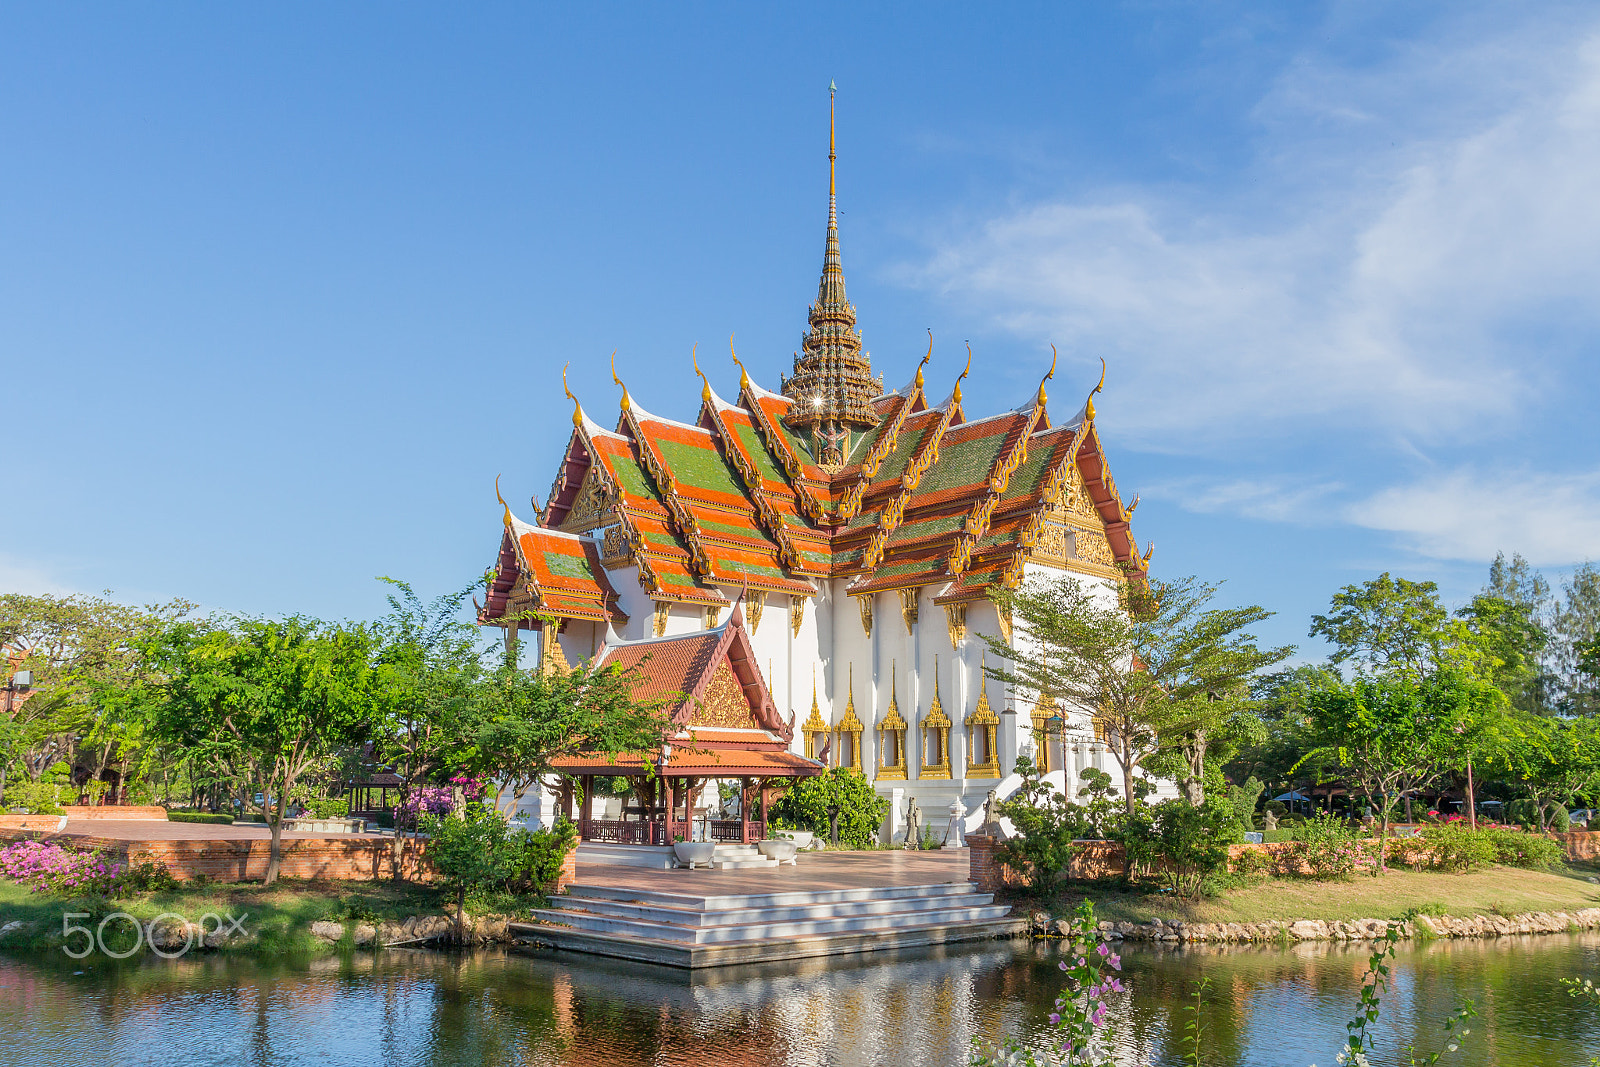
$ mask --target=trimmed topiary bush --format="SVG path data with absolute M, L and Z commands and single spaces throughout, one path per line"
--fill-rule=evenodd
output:
M 169 811 L 167 815 L 168 821 L 173 822 L 213 824 L 233 824 L 234 816 L 223 813 L 187 812 Z

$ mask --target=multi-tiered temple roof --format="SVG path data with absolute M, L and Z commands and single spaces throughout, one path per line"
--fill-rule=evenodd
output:
M 1049 372 L 1028 402 L 997 415 L 969 419 L 958 379 L 942 401 L 927 394 L 922 359 L 909 386 L 884 392 L 860 343 L 854 308 L 846 300 L 838 237 L 830 120 L 830 199 L 824 266 L 803 352 L 779 393 L 757 386 L 738 357 L 739 393 L 731 402 L 717 395 L 703 373 L 701 409 L 687 422 L 660 417 L 641 408 L 624 387 L 615 429 L 601 427 L 574 402 L 573 426 L 566 453 L 537 527 L 518 522 L 508 512 L 500 559 L 481 618 L 488 623 L 521 612 L 566 618 L 622 620 L 605 571 L 637 566 L 638 581 L 657 605 L 679 603 L 721 608 L 744 586 L 760 599 L 769 593 L 813 597 L 822 579 L 845 580 L 848 595 L 933 586 L 936 602 L 954 607 L 1018 584 L 1029 560 L 1102 577 L 1142 576 L 1147 568 L 1129 529 L 1131 511 L 1117 494 L 1095 427 L 1093 392 L 1068 420 L 1053 423 L 1047 410 Z

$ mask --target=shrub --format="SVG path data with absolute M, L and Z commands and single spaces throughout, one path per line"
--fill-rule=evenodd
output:
M 1430 865 L 1439 870 L 1463 873 L 1497 862 L 1497 850 L 1489 835 L 1492 831 L 1473 831 L 1450 826 L 1446 827 L 1429 827 L 1421 833 L 1421 846 L 1430 857 Z
M 1191 901 L 1201 899 L 1206 881 L 1226 869 L 1229 844 L 1238 838 L 1238 820 L 1233 807 L 1226 800 L 1212 797 L 1198 808 L 1181 799 L 1165 801 L 1154 807 L 1153 844 L 1160 862 L 1159 872 L 1162 881 L 1181 898 Z
M 1529 869 L 1549 869 L 1563 863 L 1566 853 L 1561 844 L 1543 835 L 1524 833 L 1508 829 L 1487 829 L 1476 831 L 1489 841 L 1495 852 L 1495 861 L 1503 865 Z
M 182 812 L 168 811 L 167 818 L 171 822 L 217 824 L 230 824 L 234 822 L 234 816 L 224 813 Z
M 1264 850 L 1253 848 L 1245 848 L 1233 861 L 1233 869 L 1236 874 L 1247 878 L 1267 874 L 1275 868 L 1276 862 L 1270 853 Z
M 1327 812 L 1320 812 L 1297 828 L 1295 856 L 1316 880 L 1332 880 L 1349 878 L 1359 869 L 1371 867 L 1375 861 L 1374 856 L 1359 840 L 1344 820 Z
M 150 860 L 132 866 L 115 877 L 109 889 L 110 895 L 123 895 L 135 892 L 169 892 L 178 888 L 178 882 L 165 865 Z
M 349 812 L 348 796 L 331 797 L 315 796 L 308 799 L 304 806 L 315 816 L 322 819 L 339 818 L 345 818 Z
M 801 779 L 788 789 L 772 807 L 772 813 L 788 828 L 812 831 L 823 841 L 829 841 L 831 829 L 828 810 L 831 803 L 839 807 L 839 845 L 849 848 L 866 849 L 876 844 L 882 822 L 888 811 L 889 800 L 878 795 L 864 775 L 851 768 L 832 768 L 823 774 Z
M 1265 787 L 1253 774 L 1243 785 L 1229 785 L 1227 791 L 1227 801 L 1231 806 L 1242 831 L 1254 830 L 1254 814 L 1256 805 Z
M 26 810 L 36 814 L 53 815 L 65 814 L 59 803 L 60 786 L 45 782 L 33 782 L 27 780 L 14 782 L 6 789 L 5 802 L 10 811 Z
M 1017 834 L 999 845 L 999 855 L 1004 863 L 1025 876 L 1034 890 L 1043 892 L 1056 880 L 1080 848 L 1075 842 L 1093 832 L 1089 812 L 1043 783 L 1035 765 L 1025 757 L 1020 757 L 1016 769 L 1024 780 L 1013 798 L 999 804 L 999 812 L 1013 823 Z M 1130 851 L 1129 864 L 1135 859 Z
M 47 892 L 104 895 L 110 891 L 114 881 L 121 872 L 121 865 L 106 861 L 99 853 L 85 852 L 52 843 L 28 840 L 16 842 L 0 850 L 0 873 L 36 892 Z
M 1570 826 L 1570 821 L 1567 809 L 1563 805 L 1555 804 L 1548 815 L 1546 826 L 1550 832 L 1561 833 L 1567 832 Z

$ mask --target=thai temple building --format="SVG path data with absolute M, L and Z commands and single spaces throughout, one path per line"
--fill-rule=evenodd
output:
M 1052 365 L 1014 409 L 968 412 L 961 389 L 972 363 L 942 389 L 927 379 L 928 356 L 903 358 L 907 384 L 888 389 L 862 344 L 856 309 L 847 298 L 836 207 L 834 140 L 830 115 L 829 198 L 823 266 L 802 349 L 773 389 L 757 384 L 755 360 L 734 359 L 724 394 L 694 362 L 702 384 L 699 410 L 658 416 L 621 385 L 620 410 L 602 422 L 574 396 L 571 434 L 547 501 L 531 522 L 504 511 L 500 552 L 479 621 L 537 641 L 541 662 L 554 667 L 599 657 L 660 668 L 669 688 L 695 697 L 676 716 L 704 747 L 728 740 L 679 773 L 744 781 L 748 788 L 834 766 L 856 768 L 893 802 L 883 839 L 902 840 L 907 803 L 915 797 L 925 825 L 943 830 L 955 800 L 973 817 L 1023 753 L 1059 776 L 1072 796 L 1086 767 L 1121 773 L 1091 713 L 985 681 L 985 634 L 1011 643 L 1013 629 L 993 598 L 1037 575 L 1075 574 L 1114 595 L 1115 582 L 1143 579 L 1151 552 L 1136 545 L 1130 521 L 1097 433 L 1092 391 L 1052 414 Z

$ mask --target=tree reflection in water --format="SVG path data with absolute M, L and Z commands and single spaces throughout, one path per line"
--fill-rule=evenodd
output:
M 576 956 L 498 951 L 457 954 L 416 949 L 277 962 L 195 957 L 169 963 L 0 959 L 0 1046 L 15 1063 L 217 1064 L 620 1065 L 947 1067 L 964 1062 L 973 1039 L 1042 1034 L 1061 978 L 1053 945 L 992 942 L 832 963 L 820 960 L 694 973 Z M 1361 945 L 1302 944 L 1289 947 L 1125 947 L 1124 966 L 1134 992 L 1118 1005 L 1122 1063 L 1161 1065 L 1181 1063 L 1184 1002 L 1203 973 L 1212 979 L 1204 1014 L 1208 1064 L 1264 1067 L 1332 1062 L 1358 994 L 1369 950 Z M 1475 999 L 1480 1015 L 1454 1064 L 1581 1063 L 1600 1051 L 1600 1019 L 1564 995 L 1559 978 L 1596 972 L 1600 934 L 1430 944 L 1400 949 L 1379 1046 L 1414 1041 L 1423 1052 L 1439 1047 L 1440 1027 L 1461 994 Z

